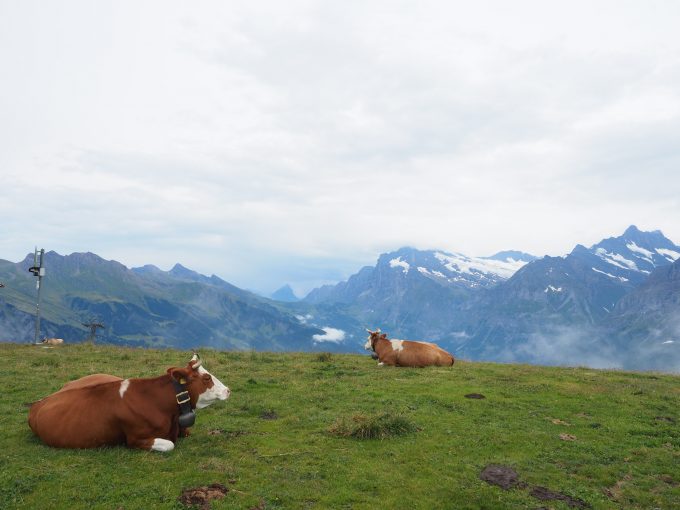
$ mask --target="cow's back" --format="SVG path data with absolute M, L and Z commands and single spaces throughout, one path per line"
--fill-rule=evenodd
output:
M 399 353 L 397 364 L 401 366 L 413 367 L 438 366 L 449 366 L 453 365 L 453 357 L 448 353 L 435 344 L 427 342 L 405 341 L 404 350 Z
M 58 391 L 62 391 L 97 385 L 99 384 L 120 381 L 124 380 L 119 377 L 107 374 L 92 374 L 67 383 Z
M 114 379 L 107 382 L 94 383 L 94 379 L 73 381 L 60 390 L 33 404 L 29 412 L 29 425 L 35 434 L 49 446 L 64 448 L 89 448 L 106 445 L 120 444 L 125 442 L 125 437 L 120 426 L 117 425 L 121 399 L 118 394 L 120 379 L 113 376 L 106 376 Z

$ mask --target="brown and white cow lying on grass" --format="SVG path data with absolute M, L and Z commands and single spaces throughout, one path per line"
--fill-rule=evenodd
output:
M 64 343 L 64 340 L 60 338 L 44 338 L 40 343 L 44 345 L 60 345 Z
M 395 339 L 391 340 L 387 338 L 387 335 L 379 330 L 373 331 L 367 330 L 369 334 L 367 341 L 365 345 L 366 350 L 371 350 L 377 354 L 380 366 L 384 365 L 410 367 L 441 366 L 450 366 L 454 364 L 454 357 L 433 343 L 416 341 L 399 340 Z
M 141 378 L 125 379 L 105 374 L 94 374 L 68 383 L 60 390 L 34 403 L 29 412 L 29 426 L 36 435 L 49 446 L 60 448 L 92 448 L 109 445 L 125 444 L 129 447 L 166 452 L 173 449 L 178 436 L 188 435 L 181 419 L 180 414 L 191 414 L 192 410 L 206 407 L 218 400 L 226 400 L 230 394 L 230 390 L 201 366 L 201 359 L 195 354 L 185 368 L 171 367 L 164 375 L 154 378 Z

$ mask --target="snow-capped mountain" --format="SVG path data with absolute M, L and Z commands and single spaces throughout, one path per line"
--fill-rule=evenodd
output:
M 393 269 L 400 270 L 404 275 L 413 269 L 424 277 L 429 278 L 443 285 L 456 285 L 469 288 L 488 287 L 509 278 L 533 257 L 529 255 L 517 253 L 517 259 L 510 255 L 504 257 L 496 255 L 491 257 L 471 257 L 458 253 L 448 253 L 441 251 L 421 251 L 408 248 L 403 248 L 397 252 L 381 256 L 380 260 L 383 261 L 389 258 L 388 265 Z
M 620 351 L 627 353 L 626 366 L 632 367 L 639 366 L 680 372 L 680 258 L 671 265 L 664 265 L 654 270 L 645 282 L 620 300 L 605 324 L 606 334 L 614 338 Z
M 51 251 L 46 254 L 50 275 L 43 292 L 43 332 L 73 340 L 84 335 L 80 321 L 92 317 L 101 318 L 107 327 L 100 340 L 137 345 L 209 346 L 235 349 L 356 351 L 362 348 L 366 327 L 380 327 L 392 337 L 434 341 L 461 358 L 645 369 L 680 370 L 680 248 L 658 231 L 643 232 L 631 225 L 621 236 L 605 239 L 588 248 L 578 244 L 567 256 L 535 258 L 520 252 L 501 252 L 489 257 L 475 257 L 441 251 L 406 248 L 381 255 L 374 266 L 366 266 L 342 283 L 313 290 L 303 301 L 291 302 L 265 300 L 213 276 L 208 277 L 178 265 L 166 272 L 150 265 L 132 269 L 89 253 L 63 257 Z M 32 256 L 17 264 L 0 260 L 0 279 L 6 284 L 0 296 L 0 341 L 32 339 L 34 282 L 27 271 Z M 289 297 L 290 288 L 281 291 Z
M 312 291 L 304 299 L 309 302 L 352 302 L 358 297 L 367 295 L 371 289 L 376 290 L 382 287 L 390 287 L 390 282 L 412 282 L 428 280 L 441 287 L 457 287 L 465 289 L 487 288 L 507 279 L 528 262 L 536 259 L 531 255 L 520 252 L 502 252 L 490 257 L 472 257 L 461 254 L 434 250 L 421 250 L 405 247 L 396 251 L 380 255 L 376 265 L 365 267 L 346 281 L 333 286 L 326 286 Z
M 504 252 L 487 258 L 471 257 L 460 254 L 434 250 L 422 250 L 406 247 L 393 252 L 382 254 L 375 265 L 365 267 L 346 281 L 333 286 L 325 286 L 310 292 L 304 300 L 308 303 L 341 304 L 348 305 L 357 318 L 366 325 L 381 325 L 397 335 L 409 336 L 426 334 L 432 338 L 440 338 L 447 333 L 451 324 L 456 318 L 460 304 L 469 300 L 471 295 L 506 280 L 534 257 L 518 252 Z
M 546 257 L 528 264 L 517 272 L 513 277 L 468 303 L 463 330 L 466 336 L 458 345 L 467 356 L 557 362 L 560 355 L 566 363 L 565 353 L 571 350 L 586 359 L 586 355 L 609 344 L 612 351 L 605 356 L 613 357 L 615 353 L 616 335 L 606 335 L 599 329 L 606 323 L 618 303 L 646 281 L 655 269 L 671 265 L 680 255 L 680 248 L 658 231 L 644 233 L 632 225 L 620 236 L 606 239 L 588 248 L 579 245 L 565 257 Z M 548 348 L 561 343 L 567 344 L 553 351 Z
M 655 268 L 673 263 L 680 257 L 680 248 L 667 238 L 659 231 L 643 232 L 634 226 L 630 226 L 622 236 L 608 238 L 589 248 L 577 245 L 570 255 L 581 257 L 592 265 L 591 270 L 612 279 L 637 285 L 643 281 Z
M 474 257 L 434 250 L 424 251 L 406 248 L 381 255 L 376 265 L 364 268 L 344 282 L 312 291 L 303 302 L 334 306 L 365 326 L 379 327 L 396 337 L 433 340 L 459 356 L 476 359 L 636 367 L 655 366 L 648 357 L 636 366 L 626 352 L 639 352 L 636 343 L 643 338 L 656 338 L 652 322 L 639 318 L 638 310 L 648 310 L 640 307 L 626 313 L 625 339 L 611 315 L 622 316 L 631 306 L 624 307 L 654 275 L 665 274 L 662 270 L 680 258 L 680 248 L 658 231 L 643 232 L 631 225 L 622 235 L 605 239 L 589 248 L 578 244 L 567 256 L 535 258 L 520 252 L 502 252 L 491 257 Z M 680 297 L 668 298 L 668 294 L 657 293 L 655 299 L 670 302 L 658 305 L 658 310 L 670 310 Z M 644 331 L 633 330 L 642 323 Z

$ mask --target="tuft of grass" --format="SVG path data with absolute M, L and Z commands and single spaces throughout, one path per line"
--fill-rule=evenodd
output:
M 327 352 L 324 352 L 317 355 L 317 361 L 325 363 L 332 361 L 332 354 Z
M 329 432 L 334 435 L 341 437 L 350 437 L 358 439 L 377 439 L 381 440 L 413 433 L 418 430 L 415 424 L 402 415 L 387 412 L 376 415 L 355 414 L 349 418 L 341 417 L 329 428 Z

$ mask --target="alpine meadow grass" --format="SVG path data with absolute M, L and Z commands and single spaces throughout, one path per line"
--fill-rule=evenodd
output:
M 192 354 L 186 351 L 130 349 L 99 345 L 67 345 L 50 349 L 28 345 L 0 344 L 2 359 L 0 413 L 3 433 L 0 437 L 0 509 L 186 509 L 183 490 L 220 484 L 227 488 L 223 497 L 204 503 L 214 509 L 475 509 L 552 508 L 637 509 L 680 508 L 680 379 L 677 375 L 457 361 L 453 367 L 417 369 L 379 367 L 369 356 L 201 351 L 206 368 L 232 389 L 231 399 L 198 411 L 190 437 L 179 440 L 175 450 L 166 454 L 117 447 L 88 450 L 61 450 L 45 447 L 31 432 L 27 423 L 29 404 L 60 388 L 66 382 L 93 373 L 110 373 L 124 378 L 162 375 L 168 367 L 184 365 Z M 479 478 L 488 465 L 507 466 L 520 480 L 507 490 Z

